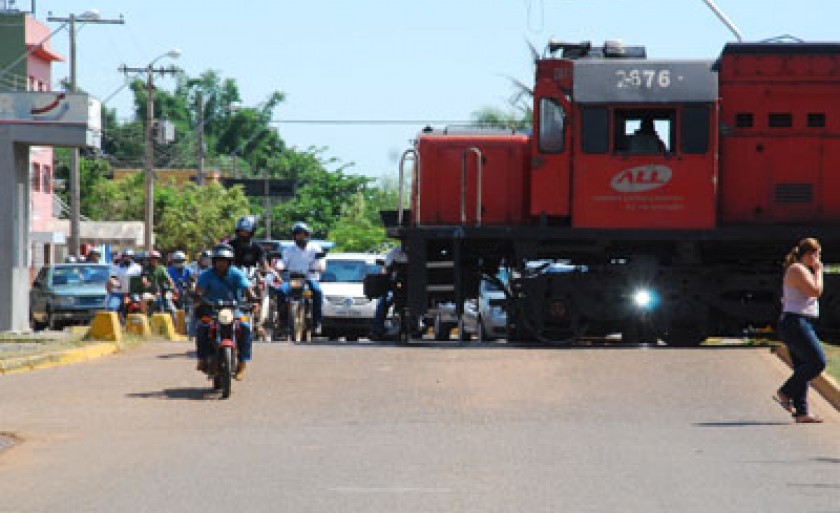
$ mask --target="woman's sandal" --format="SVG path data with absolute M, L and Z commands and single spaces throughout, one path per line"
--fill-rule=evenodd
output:
M 774 395 L 772 396 L 773 400 L 779 404 L 783 409 L 789 413 L 794 413 L 794 407 L 792 398 L 783 393 L 779 391 Z
M 818 416 L 807 414 L 802 415 L 798 415 L 794 416 L 795 422 L 798 423 L 821 423 L 825 421 L 822 418 Z

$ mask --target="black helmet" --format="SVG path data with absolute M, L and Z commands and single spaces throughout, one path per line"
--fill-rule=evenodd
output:
M 305 233 L 308 237 L 311 233 L 311 231 L 306 223 L 302 222 L 296 222 L 292 228 L 292 234 L 293 236 L 299 233 Z
M 218 259 L 223 259 L 234 260 L 234 250 L 230 245 L 226 244 L 220 244 L 213 247 L 212 258 L 213 260 Z

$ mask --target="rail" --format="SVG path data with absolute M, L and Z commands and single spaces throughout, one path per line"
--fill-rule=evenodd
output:
M 413 170 L 412 191 L 414 191 L 414 207 L 416 224 L 420 225 L 420 195 L 419 186 L 420 162 L 418 153 L 413 149 L 408 149 L 402 153 L 399 165 L 399 173 L 398 184 L 399 188 L 398 195 L 398 226 L 402 227 L 403 223 L 404 197 L 404 163 L 410 154 L 414 163 Z
M 466 225 L 466 186 L 467 160 L 469 153 L 475 154 L 477 163 L 476 166 L 477 171 L 476 180 L 477 197 L 476 204 L 476 226 L 481 226 L 482 210 L 482 178 L 483 170 L 482 166 L 483 156 L 481 150 L 476 147 L 470 147 L 465 149 L 462 155 L 461 197 L 461 223 Z

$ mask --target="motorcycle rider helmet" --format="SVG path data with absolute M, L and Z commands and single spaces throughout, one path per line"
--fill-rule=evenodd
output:
M 256 222 L 254 216 L 247 215 L 239 218 L 236 224 L 235 230 L 237 233 L 241 231 L 245 231 L 252 235 L 255 230 L 255 226 Z
M 213 248 L 212 257 L 213 260 L 221 259 L 234 260 L 234 250 L 230 245 L 226 244 L 219 244 Z
M 186 262 L 186 256 L 184 252 L 179 250 L 173 253 L 172 258 L 173 263 L 182 263 Z
M 299 233 L 305 233 L 308 237 L 311 233 L 311 231 L 307 224 L 303 222 L 296 222 L 293 226 L 291 231 L 293 237 Z
M 297 222 L 293 225 L 292 232 L 292 237 L 294 241 L 295 245 L 301 249 L 305 249 L 308 243 L 310 235 L 310 230 L 308 226 L 303 222 Z M 297 237 L 301 234 L 305 235 L 300 238 Z
M 149 254 L 149 259 L 153 259 L 155 258 L 159 259 L 161 258 L 161 254 L 160 252 L 156 250 L 152 250 Z
M 128 257 L 132 259 L 135 257 L 135 253 L 132 249 L 128 248 L 126 248 L 122 253 L 122 257 Z
M 198 260 L 204 259 L 208 259 L 212 258 L 212 252 L 209 250 L 204 250 L 199 253 Z

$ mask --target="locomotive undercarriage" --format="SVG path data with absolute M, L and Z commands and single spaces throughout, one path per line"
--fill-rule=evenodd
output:
M 455 302 L 457 317 L 463 314 L 463 300 L 477 297 L 480 279 L 494 277 L 500 268 L 508 269 L 507 303 L 509 339 L 520 341 L 561 342 L 620 333 L 625 342 L 653 342 L 660 340 L 675 346 L 696 346 L 708 337 L 772 336 L 780 305 L 781 260 L 791 245 L 805 234 L 801 227 L 731 228 L 709 231 L 644 231 L 581 230 L 564 227 L 476 227 L 424 226 L 420 227 L 389 227 L 389 234 L 400 239 L 408 255 L 406 306 L 415 318 L 429 317 L 441 303 Z M 827 274 L 818 330 L 823 338 L 840 339 L 840 294 L 833 293 L 840 284 L 840 275 Z M 806 235 L 820 237 L 827 257 L 840 254 L 840 229 L 810 229 Z M 547 260 L 564 262 L 563 272 L 552 272 Z

